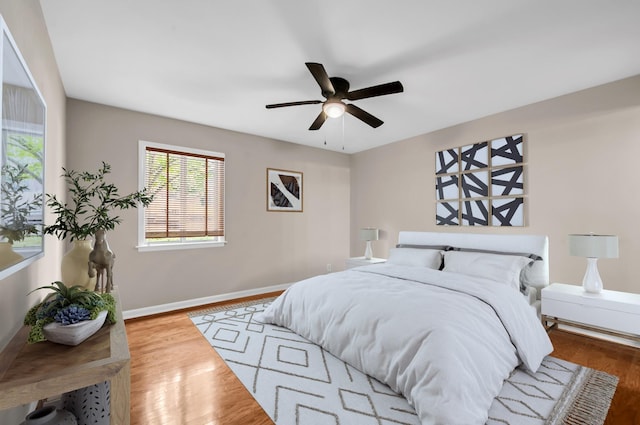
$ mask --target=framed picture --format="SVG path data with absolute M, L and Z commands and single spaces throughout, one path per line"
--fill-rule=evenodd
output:
M 303 176 L 302 172 L 273 169 L 267 168 L 267 211 L 278 211 L 303 212 Z
M 515 226 L 522 227 L 526 225 L 524 212 L 526 199 L 525 184 L 524 133 L 513 135 L 436 152 L 435 164 L 436 212 L 436 225 L 457 226 Z

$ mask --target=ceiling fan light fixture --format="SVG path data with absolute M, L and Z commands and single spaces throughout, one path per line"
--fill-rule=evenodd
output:
M 333 118 L 337 118 L 343 115 L 346 109 L 346 105 L 340 101 L 326 101 L 323 106 L 323 110 L 328 117 Z
M 404 88 L 399 81 L 376 85 L 353 91 L 349 91 L 350 84 L 346 79 L 339 77 L 329 77 L 322 63 L 306 62 L 305 64 L 320 87 L 322 95 L 327 101 L 311 100 L 271 104 L 266 105 L 267 109 L 314 104 L 322 104 L 322 110 L 308 129 L 312 131 L 320 129 L 328 118 L 337 118 L 343 116 L 345 112 L 360 120 L 371 127 L 376 128 L 383 124 L 383 121 L 355 105 L 353 101 L 403 92 Z M 350 103 L 346 104 L 342 101 L 347 99 Z

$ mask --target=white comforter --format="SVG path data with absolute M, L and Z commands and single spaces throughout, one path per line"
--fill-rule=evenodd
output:
M 271 304 L 261 317 L 263 321 L 286 327 L 324 348 L 335 356 L 402 393 L 414 407 L 423 424 L 485 424 L 492 401 L 499 393 L 504 381 L 521 360 L 531 371 L 536 371 L 544 357 L 552 351 L 552 345 L 533 309 L 528 306 L 523 296 L 509 287 L 492 281 L 423 268 L 392 265 L 374 265 L 315 277 L 296 283 Z

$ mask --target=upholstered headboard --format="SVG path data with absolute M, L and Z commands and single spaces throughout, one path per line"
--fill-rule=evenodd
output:
M 539 289 L 549 284 L 549 256 L 548 237 L 539 235 L 514 235 L 479 234 L 461 233 L 430 232 L 400 231 L 397 244 L 403 245 L 447 246 L 457 248 L 477 249 L 490 251 L 510 253 L 532 254 L 541 257 L 533 263 L 525 278 L 526 284 Z

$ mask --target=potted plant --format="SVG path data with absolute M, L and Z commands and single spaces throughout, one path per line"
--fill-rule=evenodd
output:
M 112 324 L 116 322 L 115 309 L 115 300 L 111 294 L 100 294 L 93 291 L 88 291 L 79 285 L 68 287 L 63 282 L 57 281 L 50 285 L 37 288 L 33 291 L 44 289 L 49 289 L 53 291 L 46 296 L 43 301 L 32 307 L 27 313 L 23 323 L 31 327 L 28 339 L 28 343 L 33 343 L 48 340 L 68 345 L 77 345 L 99 330 L 104 322 Z
M 111 166 L 103 161 L 102 166 L 97 172 L 79 171 L 63 169 L 63 177 L 67 185 L 68 193 L 68 202 L 63 202 L 54 195 L 47 194 L 47 206 L 51 208 L 56 216 L 55 224 L 44 227 L 44 234 L 52 234 L 61 239 L 68 239 L 75 244 L 71 251 L 63 258 L 62 271 L 62 280 L 68 284 L 79 284 L 90 289 L 95 283 L 90 276 L 91 272 L 88 267 L 89 258 L 92 248 L 89 238 L 94 236 L 98 230 L 106 232 L 115 228 L 121 221 L 120 216 L 116 215 L 117 211 L 132 208 L 137 208 L 139 204 L 146 206 L 150 204 L 153 198 L 145 189 L 122 196 L 118 193 L 118 189 L 114 184 L 105 182 L 105 176 L 111 172 Z M 108 250 L 108 243 L 100 245 Z
M 38 233 L 38 229 L 32 221 L 32 213 L 38 210 L 42 203 L 42 194 L 33 194 L 32 199 L 28 198 L 29 185 L 25 182 L 29 179 L 27 165 L 19 167 L 6 165 L 2 167 L 2 181 L 0 188 L 0 267 L 6 267 L 23 259 L 21 255 L 11 249 L 15 242 L 23 241 L 29 235 Z
M 64 172 L 62 176 L 67 184 L 68 190 L 71 196 L 69 203 L 63 203 L 57 199 L 56 195 L 47 194 L 47 204 L 57 216 L 55 223 L 45 227 L 44 234 L 55 234 L 59 239 L 84 240 L 94 235 L 97 230 L 101 229 L 106 231 L 114 229 L 116 225 L 121 223 L 121 219 L 114 211 L 137 207 L 139 202 L 148 207 L 153 198 L 145 189 L 122 196 L 118 192 L 118 188 L 112 183 L 105 182 L 105 176 L 111 172 L 111 166 L 103 161 L 102 166 L 96 173 L 84 171 L 80 172 L 63 168 Z

